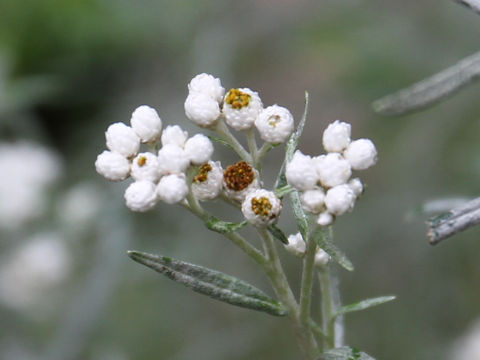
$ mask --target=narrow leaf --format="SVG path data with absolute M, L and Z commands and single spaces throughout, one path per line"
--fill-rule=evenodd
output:
M 272 236 L 283 243 L 284 244 L 288 244 L 288 239 L 287 237 L 282 230 L 275 225 L 269 225 L 267 229 Z
M 286 145 L 286 149 L 285 158 L 279 173 L 276 180 L 274 188 L 277 189 L 283 187 L 287 185 L 285 174 L 285 169 L 286 165 L 293 157 L 293 155 L 298 145 L 299 140 L 302 135 L 308 112 L 309 100 L 309 96 L 308 92 L 305 92 L 305 105 L 304 112 L 298 125 L 296 130 L 290 137 Z
M 426 107 L 447 97 L 452 95 L 467 85 L 480 78 L 480 52 L 477 52 L 454 65 L 426 79 L 414 84 L 391 95 L 387 96 L 375 101 L 372 105 L 374 110 L 383 115 L 400 115 Z
M 480 14 L 480 0 L 453 0 L 456 2 L 460 4 L 465 6 L 478 14 Z
M 397 297 L 393 296 L 384 296 L 380 297 L 368 299 L 352 304 L 344 306 L 338 310 L 333 316 L 333 318 L 343 315 L 347 313 L 359 311 L 367 309 L 393 300 Z
M 352 263 L 343 252 L 334 245 L 329 235 L 324 227 L 317 227 L 311 235 L 314 240 L 320 248 L 321 248 L 326 252 L 341 266 L 345 269 L 349 271 L 353 271 L 354 267 Z
M 275 195 L 279 198 L 281 199 L 286 195 L 294 191 L 295 189 L 289 185 L 285 185 L 285 186 L 278 188 L 275 191 Z
M 228 222 L 220 220 L 218 218 L 211 216 L 207 222 L 206 223 L 207 228 L 213 231 L 223 234 L 236 231 L 244 227 L 247 223 L 247 221 L 239 222 L 241 223 Z
M 225 146 L 233 150 L 235 150 L 231 145 L 231 144 L 224 140 L 218 137 L 210 135 L 208 135 L 208 138 L 212 141 L 216 142 Z
M 321 355 L 318 360 L 375 360 L 374 358 L 367 354 L 353 347 L 345 346 L 333 349 L 332 349 Z
M 286 311 L 282 305 L 276 300 L 271 298 L 255 287 L 241 280 L 223 273 L 200 266 L 162 256 L 158 256 L 146 253 L 135 251 L 128 251 L 127 253 L 133 260 L 153 269 L 169 278 L 186 286 L 197 292 L 227 303 L 234 305 L 268 313 L 272 315 L 281 316 L 286 315 Z
M 297 189 L 289 194 L 293 212 L 295 218 L 300 232 L 303 238 L 303 239 L 307 239 L 308 225 L 308 219 L 303 209 L 299 193 Z

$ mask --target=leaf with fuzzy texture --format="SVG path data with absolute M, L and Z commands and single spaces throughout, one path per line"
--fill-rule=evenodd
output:
M 393 296 L 384 296 L 380 297 L 368 299 L 352 304 L 347 305 L 337 310 L 335 314 L 334 313 L 334 318 L 343 315 L 347 313 L 359 311 L 367 309 L 393 300 L 397 297 Z
M 238 223 L 228 222 L 220 220 L 217 218 L 213 216 L 212 215 L 206 223 L 205 223 L 208 229 L 223 234 L 233 232 L 238 230 L 242 228 L 247 225 L 247 221 L 245 221 Z
M 349 271 L 353 271 L 354 267 L 352 263 L 343 252 L 334 245 L 327 231 L 324 227 L 319 226 L 312 232 L 311 236 L 320 248 L 324 250 L 328 254 L 341 266 L 345 269 Z
M 197 292 L 230 304 L 251 309 L 268 313 L 277 316 L 282 316 L 286 315 L 286 311 L 280 303 L 267 295 L 255 287 L 241 280 L 223 273 L 200 266 L 177 260 L 167 257 L 154 255 L 136 251 L 128 251 L 127 253 L 133 260 L 150 268 L 168 277 L 169 278 L 186 286 Z

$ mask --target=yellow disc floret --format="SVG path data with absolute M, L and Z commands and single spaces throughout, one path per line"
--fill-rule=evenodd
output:
M 249 105 L 252 96 L 247 93 L 243 92 L 239 89 L 231 89 L 226 96 L 225 101 L 228 104 L 233 108 L 238 110 Z
M 224 180 L 227 187 L 228 188 L 235 191 L 239 191 L 243 190 L 249 186 L 253 182 L 255 178 L 255 174 L 252 167 L 245 161 L 241 161 L 229 166 L 224 172 Z
M 208 163 L 204 163 L 200 168 L 197 174 L 193 179 L 193 182 L 197 183 L 201 183 L 205 182 L 208 178 L 208 174 L 211 170 L 212 172 L 212 166 Z
M 270 201 L 267 197 L 262 197 L 258 198 L 254 197 L 251 201 L 252 211 L 257 215 L 264 217 L 269 217 L 271 213 L 272 205 Z

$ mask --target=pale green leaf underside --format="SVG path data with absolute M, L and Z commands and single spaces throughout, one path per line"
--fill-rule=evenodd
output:
M 253 286 L 243 281 L 220 272 L 196 265 L 166 257 L 135 251 L 127 251 L 128 255 L 135 261 L 144 265 L 188 287 L 197 292 L 227 303 L 234 305 L 268 313 L 272 315 L 280 316 L 287 315 L 284 307 L 276 300 L 268 296 L 260 290 Z
M 321 355 L 318 360 L 376 360 L 368 354 L 362 352 L 355 348 L 347 346 L 332 349 Z
M 341 307 L 343 308 L 338 309 L 336 313 L 334 314 L 334 318 L 343 315 L 347 313 L 359 311 L 367 309 L 393 300 L 397 297 L 393 296 L 383 296 L 381 297 L 371 298 L 352 304 Z
M 331 240 L 329 235 L 326 229 L 322 227 L 317 227 L 314 231 L 311 236 L 316 241 L 317 245 L 330 255 L 337 263 L 345 269 L 349 271 L 353 271 L 354 267 L 352 263 L 342 251 L 335 246 Z
M 217 218 L 213 216 L 212 215 L 206 223 L 205 223 L 208 229 L 223 234 L 236 231 L 242 228 L 247 225 L 247 221 L 245 221 L 238 223 L 228 222 L 220 220 Z

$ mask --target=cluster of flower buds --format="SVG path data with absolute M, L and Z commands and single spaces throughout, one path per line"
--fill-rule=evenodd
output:
M 351 140 L 351 125 L 337 120 L 329 125 L 323 133 L 323 145 L 328 154 L 312 157 L 297 150 L 286 168 L 286 177 L 289 185 L 301 192 L 301 199 L 304 210 L 317 216 L 317 223 L 321 226 L 326 226 L 332 223 L 335 217 L 352 210 L 356 200 L 363 191 L 363 185 L 359 178 L 350 179 L 354 170 L 364 170 L 374 165 L 377 160 L 377 151 L 372 141 L 368 139 Z
M 144 212 L 153 208 L 159 200 L 172 205 L 183 201 L 190 191 L 187 182 L 186 171 L 192 165 L 208 164 L 213 153 L 213 146 L 209 138 L 202 134 L 197 134 L 189 138 L 187 132 L 181 129 L 179 125 L 169 126 L 162 130 L 162 122 L 156 111 L 150 107 L 144 105 L 137 108 L 132 114 L 130 122 L 131 126 L 119 122 L 110 125 L 105 133 L 107 150 L 98 155 L 95 165 L 97 172 L 112 181 L 120 181 L 132 176 L 134 180 L 125 191 L 125 198 L 127 206 L 133 211 Z M 140 152 L 142 142 L 151 150 Z M 160 140 L 162 146 L 158 152 L 154 150 Z

